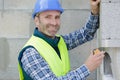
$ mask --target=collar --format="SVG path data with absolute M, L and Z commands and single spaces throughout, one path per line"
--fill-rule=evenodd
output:
M 39 31 L 38 28 L 35 28 L 34 33 L 33 35 L 37 37 L 41 38 L 51 45 L 52 47 L 56 47 L 57 46 L 60 39 L 60 37 L 55 36 L 55 38 L 53 39 L 48 37 Z

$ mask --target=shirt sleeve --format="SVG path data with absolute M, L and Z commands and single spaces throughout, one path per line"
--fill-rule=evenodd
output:
M 61 37 L 65 38 L 64 39 L 68 49 L 69 50 L 74 48 L 77 47 L 77 46 L 82 44 L 93 39 L 94 37 L 94 35 L 99 26 L 99 15 L 93 15 L 91 14 L 85 26 L 80 29 L 77 30 L 71 33 L 65 35 Z
M 48 64 L 47 63 L 36 50 L 37 49 L 31 48 L 27 48 L 23 53 L 22 60 L 21 58 L 22 67 L 29 76 L 30 74 L 30 77 L 34 80 L 86 80 L 86 78 L 90 73 L 90 72 L 86 66 L 84 65 L 86 64 L 84 64 L 78 68 L 74 70 L 69 72 L 65 75 L 60 77 L 56 77 L 55 75 L 51 70 Z

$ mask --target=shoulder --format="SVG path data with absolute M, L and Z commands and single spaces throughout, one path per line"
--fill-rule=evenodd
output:
M 23 57 L 25 54 L 26 56 L 39 55 L 40 57 L 40 55 L 37 50 L 33 47 L 29 47 L 25 49 L 23 53 Z

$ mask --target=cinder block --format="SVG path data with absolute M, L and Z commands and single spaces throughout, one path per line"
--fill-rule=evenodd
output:
M 13 68 L 8 68 L 8 69 L 4 71 L 0 71 L 0 80 L 20 80 L 19 77 L 18 71 L 17 67 L 11 67 Z
M 0 11 L 3 7 L 3 0 L 0 0 Z
M 9 60 L 9 53 L 8 55 L 9 51 L 9 46 L 6 38 L 2 38 L 1 36 L 0 41 L 0 65 L 1 63 L 0 67 L 0 71 L 5 71 L 7 69 L 9 61 L 8 58 Z
M 88 0 L 62 0 L 62 4 L 63 8 L 68 9 L 90 9 L 90 1 Z
M 31 27 L 35 27 L 32 25 L 32 26 L 31 25 L 33 21 L 31 20 L 33 20 L 31 14 L 31 12 L 20 11 L 16 11 L 12 10 L 10 11 L 4 11 L 3 16 L 0 16 L 1 17 L 0 20 L 0 34 L 1 32 L 0 36 L 6 37 L 10 37 L 11 39 L 11 37 L 15 38 L 19 37 L 18 38 L 22 37 L 21 38 L 29 37 L 30 31 L 30 27 Z
M 100 15 L 101 13 L 100 18 L 100 34 L 101 32 L 100 37 L 101 38 L 100 42 L 101 40 L 100 45 L 102 47 L 120 47 L 120 36 L 119 38 L 120 34 L 120 30 L 119 32 L 120 28 L 119 26 L 120 24 L 119 20 L 120 22 L 120 2 L 117 3 L 117 2 L 114 3 L 101 3 L 101 10 Z
M 120 68 L 119 70 L 120 66 L 120 48 L 117 48 L 117 52 L 116 59 L 116 71 L 114 72 L 118 72 L 116 74 L 116 79 L 119 80 L 120 80 Z M 114 54 L 113 53 L 113 55 L 114 55 Z
M 29 38 L 10 38 L 8 39 L 9 47 L 9 51 L 10 57 L 9 55 L 10 59 L 10 65 L 9 66 L 14 67 L 18 66 L 16 65 L 17 63 L 17 58 L 20 51 L 23 47 L 25 43 L 28 39 Z M 14 57 L 14 58 L 13 59 L 13 57 Z
M 9 61 L 4 63 L 4 64 L 8 64 L 9 65 L 5 66 L 7 69 L 3 71 L 0 71 L 0 80 L 19 80 L 18 68 L 17 64 L 18 66 L 18 58 L 17 60 L 18 56 L 18 55 L 23 46 L 28 39 L 29 38 L 9 38 L 7 39 L 8 45 L 6 46 L 9 47 L 9 50 L 7 53 L 3 53 L 3 55 L 5 55 L 4 60 L 5 60 Z M 2 49 L 5 50 L 3 51 L 8 50 L 6 47 Z M 4 46 L 3 41 L 2 39 L 2 43 L 3 45 L 1 46 Z M 1 58 L 0 59 L 0 63 L 1 61 L 2 56 L 3 57 L 2 55 L 1 57 L 0 55 Z M 1 41 L 0 43 L 1 45 Z M 0 50 L 1 51 L 1 48 Z M 1 53 L 0 54 L 1 55 Z
M 4 0 L 4 8 L 7 9 L 33 9 L 34 5 L 34 4 L 36 0 Z
M 64 34 L 71 32 L 73 32 L 73 31 L 78 29 L 84 26 L 88 19 L 90 12 L 91 11 L 83 10 L 74 10 L 76 11 L 72 10 L 74 11 L 70 10 L 66 10 L 62 15 L 61 20 L 61 27 L 59 33 Z
M 120 28 L 119 26 L 120 24 L 119 20 L 120 22 L 120 3 L 102 3 L 101 6 L 101 17 L 100 15 L 101 19 L 100 17 L 101 21 L 100 19 L 101 25 L 100 23 L 101 27 L 101 35 L 102 39 L 116 40 L 120 40 L 120 36 L 119 38 L 120 34 L 120 30 L 119 32 Z
M 101 75 L 104 76 L 108 77 L 109 79 L 110 77 L 113 78 L 113 79 L 110 79 L 113 80 L 114 79 L 114 80 L 120 80 L 120 70 L 119 67 L 120 67 L 120 48 L 119 47 L 109 47 L 109 48 L 104 48 L 105 51 L 109 54 L 106 55 L 104 59 L 104 64 L 101 65 Z M 107 76 L 107 75 L 109 75 Z M 103 68 L 102 68 L 103 67 Z M 103 70 L 102 69 L 103 69 Z M 102 72 L 103 71 L 103 72 Z M 106 80 L 106 79 L 105 80 Z

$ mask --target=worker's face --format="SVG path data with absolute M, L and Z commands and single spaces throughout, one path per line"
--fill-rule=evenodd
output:
M 35 17 L 35 23 L 39 31 L 48 36 L 49 37 L 54 38 L 56 33 L 57 33 L 60 27 L 60 12 L 58 11 L 45 11 L 41 13 L 37 16 L 39 17 Z

